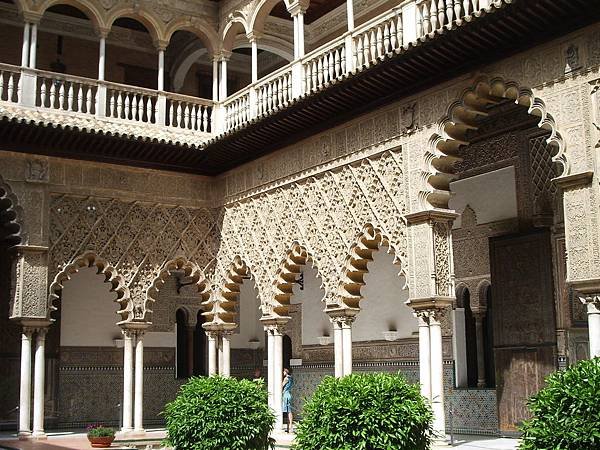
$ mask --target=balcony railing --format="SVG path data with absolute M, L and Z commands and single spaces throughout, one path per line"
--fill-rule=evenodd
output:
M 176 132 L 198 132 L 218 135 L 243 126 L 251 120 L 280 110 L 301 96 L 324 88 L 352 73 L 364 70 L 384 58 L 400 51 L 421 38 L 458 22 L 471 20 L 476 13 L 490 6 L 495 0 L 406 0 L 388 12 L 376 17 L 248 86 L 221 102 L 79 77 L 8 65 L 0 63 L 0 101 L 19 104 L 23 106 L 83 115 L 116 122 L 156 126 Z

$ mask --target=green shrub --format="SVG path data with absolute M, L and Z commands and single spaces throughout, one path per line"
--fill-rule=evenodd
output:
M 106 427 L 102 425 L 98 424 L 94 424 L 88 426 L 86 430 L 88 438 L 89 437 L 95 438 L 100 437 L 115 437 L 115 429 L 110 427 Z
M 529 400 L 528 404 L 533 416 L 531 420 L 524 422 L 521 428 L 523 435 L 520 450 L 569 450 L 600 449 L 600 357 L 595 359 L 580 362 L 566 370 L 557 372 L 549 376 L 546 381 L 547 386 Z
M 326 377 L 319 386 L 314 395 L 304 406 L 303 418 L 297 429 L 295 450 L 372 450 L 376 449 L 405 450 L 421 450 L 429 448 L 431 437 L 433 416 L 430 408 L 420 393 L 418 385 L 411 385 L 400 374 L 355 374 L 340 378 Z
M 214 376 L 212 377 L 193 377 L 182 387 L 176 399 L 167 405 L 163 414 L 166 420 L 166 426 L 168 433 L 167 444 L 179 450 L 266 450 L 272 447 L 272 441 L 269 436 L 273 428 L 275 418 L 268 406 L 267 393 L 260 382 Z

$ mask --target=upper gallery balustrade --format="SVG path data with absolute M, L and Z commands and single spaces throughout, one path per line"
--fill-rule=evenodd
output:
M 347 32 L 305 54 L 304 47 L 304 16 L 308 5 L 298 1 L 288 4 L 288 10 L 294 19 L 294 56 L 291 62 L 258 79 L 258 44 L 262 35 L 236 23 L 234 15 L 230 24 L 243 28 L 250 44 L 251 54 L 251 80 L 248 86 L 229 96 L 227 64 L 231 57 L 232 37 L 228 35 L 233 27 L 224 26 L 223 39 L 218 48 L 212 50 L 212 100 L 165 91 L 165 43 L 158 43 L 158 72 L 157 89 L 142 88 L 105 80 L 106 48 L 106 32 L 100 35 L 98 79 L 94 79 L 36 69 L 37 23 L 26 19 L 23 36 L 21 65 L 0 64 L 0 106 L 4 106 L 3 116 L 27 118 L 32 110 L 61 121 L 65 114 L 95 120 L 94 127 L 99 130 L 120 125 L 133 125 L 158 127 L 184 137 L 173 142 L 192 142 L 196 144 L 242 127 L 250 121 L 286 107 L 300 97 L 320 90 L 352 73 L 365 70 L 378 61 L 401 51 L 424 36 L 478 16 L 480 12 L 502 2 L 502 0 L 407 0 L 355 28 L 352 2 L 347 3 Z

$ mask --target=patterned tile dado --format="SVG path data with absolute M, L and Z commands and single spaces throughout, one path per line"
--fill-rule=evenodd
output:
M 59 380 L 58 427 L 78 427 L 87 423 L 96 422 L 108 423 L 118 425 L 121 413 L 120 407 L 123 393 L 123 376 L 122 369 L 118 367 L 62 367 L 59 373 Z M 163 410 L 166 403 L 174 399 L 183 380 L 177 380 L 174 375 L 175 371 L 174 367 L 144 367 L 144 423 L 151 424 L 163 423 L 159 413 Z
M 496 434 L 498 425 L 496 409 L 496 395 L 494 389 L 481 389 L 457 390 L 452 388 L 454 381 L 453 365 L 450 361 L 446 361 L 444 367 L 444 379 L 446 402 L 446 424 L 447 430 L 453 429 L 455 433 L 485 434 Z M 295 368 L 295 381 L 293 401 L 293 408 L 300 416 L 306 399 L 310 398 L 319 384 L 325 376 L 333 376 L 334 369 L 332 364 L 313 364 Z M 411 383 L 418 383 L 419 377 L 419 367 L 417 361 L 400 361 L 396 362 L 376 363 L 357 363 L 353 369 L 354 373 L 385 372 L 403 374 Z

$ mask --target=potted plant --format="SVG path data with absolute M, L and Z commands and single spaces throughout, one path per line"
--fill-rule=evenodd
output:
M 112 428 L 104 426 L 100 424 L 95 424 L 87 427 L 87 436 L 93 448 L 106 448 L 110 447 L 112 443 L 115 438 L 115 430 Z

